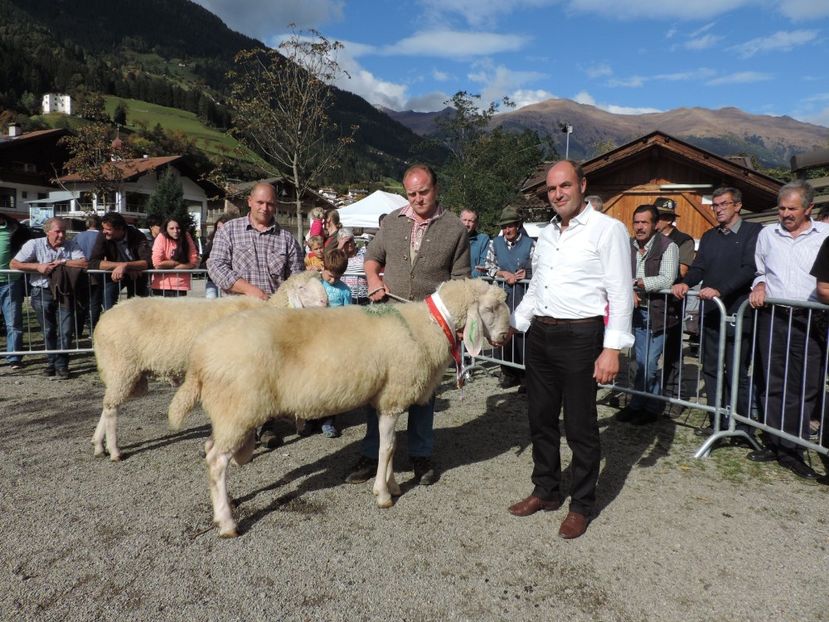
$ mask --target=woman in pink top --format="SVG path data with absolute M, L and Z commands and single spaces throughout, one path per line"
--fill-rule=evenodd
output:
M 178 221 L 174 219 L 166 219 L 162 226 L 161 233 L 155 238 L 152 254 L 153 265 L 155 269 L 172 270 L 189 270 L 196 267 L 198 258 L 196 246 L 190 234 L 182 230 Z M 178 296 L 184 296 L 190 288 L 191 280 L 190 274 L 177 274 L 153 274 L 151 287 L 154 295 L 169 297 Z

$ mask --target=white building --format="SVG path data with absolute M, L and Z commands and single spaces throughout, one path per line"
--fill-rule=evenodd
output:
M 55 113 L 72 114 L 72 106 L 71 97 L 66 94 L 58 94 L 51 93 L 43 95 L 42 106 L 42 114 Z

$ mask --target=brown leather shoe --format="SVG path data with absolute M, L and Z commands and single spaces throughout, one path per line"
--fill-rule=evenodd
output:
M 584 534 L 587 528 L 589 521 L 585 515 L 570 511 L 565 518 L 560 527 L 558 536 L 564 539 L 572 539 L 577 538 Z
M 556 511 L 561 505 L 561 501 L 550 501 L 544 500 L 536 496 L 532 495 L 516 503 L 508 508 L 510 513 L 516 516 L 522 517 L 529 516 L 539 511 Z

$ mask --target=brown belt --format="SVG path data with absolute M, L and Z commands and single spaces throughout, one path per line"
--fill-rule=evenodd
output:
M 595 316 L 587 318 L 576 318 L 572 319 L 562 318 L 562 319 L 545 316 L 534 316 L 534 321 L 547 325 L 551 325 L 555 326 L 560 325 L 577 324 L 603 322 L 604 318 L 603 316 Z

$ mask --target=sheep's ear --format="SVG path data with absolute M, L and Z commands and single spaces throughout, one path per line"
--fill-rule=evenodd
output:
M 483 343 L 482 320 L 478 310 L 478 304 L 476 303 L 469 308 L 463 334 L 463 340 L 466 349 L 471 356 L 477 356 L 481 351 L 483 347 Z
M 303 308 L 302 300 L 299 294 L 296 290 L 290 290 L 287 294 L 289 304 L 290 308 L 296 309 Z

